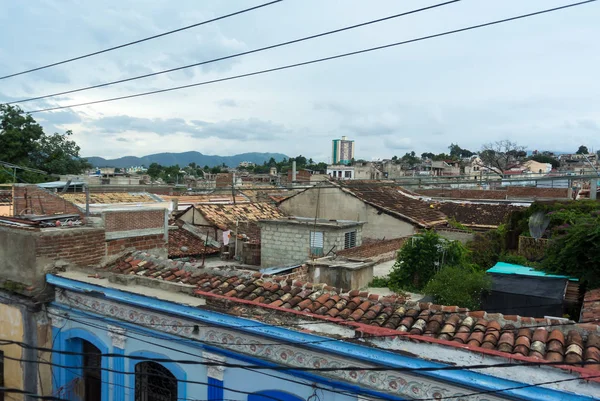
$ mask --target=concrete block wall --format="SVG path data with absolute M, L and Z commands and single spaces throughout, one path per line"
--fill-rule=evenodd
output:
M 351 231 L 357 230 L 356 241 L 357 246 L 362 245 L 362 227 L 360 226 L 349 228 L 326 228 L 317 226 L 316 229 L 310 225 L 286 224 L 276 224 L 271 223 L 262 225 L 261 230 L 261 267 L 286 266 L 296 264 L 301 264 L 310 259 L 310 232 L 314 230 L 318 232 L 323 232 L 324 242 L 323 252 L 326 253 L 335 246 L 335 250 L 339 250 L 344 249 L 345 233 Z

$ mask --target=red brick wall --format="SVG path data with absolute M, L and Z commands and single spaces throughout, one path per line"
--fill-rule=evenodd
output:
M 28 213 L 32 213 L 32 208 L 34 214 L 78 214 L 83 218 L 84 214 L 79 208 L 72 203 L 51 192 L 41 188 L 36 185 L 13 185 L 13 212 L 15 216 L 23 212 Z
M 231 188 L 233 181 L 233 174 L 231 173 L 218 173 L 216 177 L 216 182 L 215 184 L 217 188 L 222 188 L 229 187 Z
M 159 248 L 166 248 L 167 244 L 164 239 L 163 233 L 158 235 L 153 235 L 138 237 L 132 237 L 106 241 L 106 252 L 109 257 L 134 248 L 137 250 L 149 250 Z
M 514 187 L 510 186 L 512 187 L 508 187 L 508 196 L 511 198 L 517 197 L 526 198 L 567 198 L 568 194 L 568 188 L 548 188 L 526 187 Z
M 103 229 L 89 229 L 69 229 L 47 232 L 40 232 L 36 239 L 36 257 L 41 258 L 46 258 L 54 260 L 65 260 L 81 266 L 88 266 L 100 264 L 105 254 L 105 233 Z
M 311 174 L 309 171 L 303 170 L 298 170 L 296 176 L 296 181 L 299 182 L 310 182 Z M 287 174 L 287 178 L 288 182 L 292 183 L 292 175 L 293 175 L 291 170 L 289 170 Z
M 164 221 L 165 209 L 157 209 L 155 210 L 147 210 L 115 211 L 108 211 L 104 213 L 105 228 L 107 232 L 127 231 L 157 228 L 163 228 L 165 223 Z

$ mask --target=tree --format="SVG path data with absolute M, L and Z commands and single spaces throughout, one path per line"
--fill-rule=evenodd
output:
M 546 163 L 551 164 L 553 168 L 557 168 L 560 167 L 560 163 L 556 158 L 542 154 L 537 154 L 535 155 L 530 157 L 529 159 L 540 163 Z
M 420 291 L 438 271 L 446 266 L 461 266 L 466 264 L 466 258 L 467 252 L 463 245 L 455 241 L 448 241 L 442 238 L 434 231 L 427 231 L 417 235 L 405 242 L 403 246 L 398 253 L 396 262 L 390 274 L 390 289 L 397 290 L 403 289 L 411 291 Z
M 518 145 L 518 144 L 509 140 L 502 140 L 487 144 L 483 146 L 479 156 L 485 166 L 489 168 L 494 172 L 502 176 L 505 169 L 512 163 L 519 161 L 525 158 L 527 154 L 525 151 L 526 147 Z
M 401 162 L 407 165 L 412 168 L 413 167 L 422 161 L 417 157 L 415 152 L 411 151 L 409 154 L 408 152 L 401 158 Z
M 576 153 L 577 154 L 581 154 L 585 155 L 589 154 L 588 148 L 586 146 L 582 145 L 580 145 Z
M 156 180 L 160 176 L 163 171 L 163 167 L 160 164 L 156 163 L 152 163 L 147 170 L 147 174 L 154 180 Z
M 424 293 L 433 297 L 436 304 L 463 307 L 473 310 L 478 310 L 480 307 L 482 293 L 489 291 L 491 288 L 491 279 L 486 275 L 485 271 L 479 270 L 471 266 L 449 266 L 442 269 L 428 282 L 423 291 Z
M 474 153 L 466 149 L 461 148 L 458 144 L 456 144 L 452 143 L 449 147 L 451 159 L 456 160 L 470 157 L 474 155 Z
M 36 149 L 32 154 L 35 160 L 34 164 L 36 168 L 47 171 L 53 174 L 65 175 L 68 174 L 77 174 L 92 167 L 87 161 L 88 160 L 80 158 L 79 154 L 80 148 L 75 142 L 67 138 L 72 135 L 72 131 L 68 130 L 65 134 L 54 133 L 52 136 L 44 135 L 38 140 Z
M 51 135 L 45 134 L 42 127 L 28 114 L 24 113 L 20 108 L 7 105 L 0 105 L 0 160 L 22 166 L 35 168 L 46 171 L 51 174 L 78 174 L 91 167 L 79 154 L 80 148 L 74 141 L 68 139 L 72 134 L 71 130 L 63 134 L 55 133 Z M 42 177 L 36 174 L 24 173 L 28 181 L 41 181 Z

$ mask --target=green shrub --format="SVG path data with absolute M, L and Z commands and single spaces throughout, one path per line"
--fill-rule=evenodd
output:
M 600 287 L 600 217 L 598 213 L 594 213 L 595 217 L 584 218 L 574 221 L 573 225 L 565 225 L 560 233 L 551 240 L 546 252 L 545 258 L 541 262 L 541 268 L 550 273 L 557 273 L 576 277 L 583 281 L 590 288 L 595 288 Z
M 398 253 L 396 262 L 389 276 L 389 288 L 395 291 L 402 289 L 412 291 L 419 291 L 425 286 L 438 270 L 451 265 L 461 265 L 466 263 L 467 259 L 467 251 L 462 244 L 457 241 L 448 241 L 442 238 L 434 231 L 426 231 L 423 233 L 415 236 L 410 240 L 406 241 Z
M 433 297 L 437 304 L 464 307 L 477 311 L 480 307 L 482 294 L 490 290 L 491 286 L 491 279 L 482 271 L 473 266 L 448 266 L 438 272 L 428 283 L 424 289 L 424 293 Z
M 466 248 L 468 249 L 470 262 L 480 267 L 481 269 L 486 270 L 494 266 L 499 260 L 500 256 L 504 250 L 504 237 L 501 230 L 490 231 L 476 234 L 474 238 L 466 244 Z
M 511 264 L 526 266 L 530 266 L 531 262 L 525 257 L 520 255 L 509 253 L 504 253 L 499 256 L 499 261 Z
M 388 288 L 390 279 L 389 276 L 374 276 L 372 280 L 369 284 L 368 286 L 370 287 L 379 288 Z

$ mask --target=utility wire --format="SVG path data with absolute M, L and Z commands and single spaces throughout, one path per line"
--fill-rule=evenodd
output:
M 214 22 L 255 10 L 284 1 L 282 0 L 275 0 L 245 9 L 208 20 L 197 23 L 155 35 L 119 45 L 102 50 L 90 53 L 53 63 L 20 72 L 2 76 L 0 76 L 0 80 L 25 74 L 63 64 L 97 55 L 151 40 L 189 29 Z
M 58 106 L 35 110 L 26 112 L 31 114 L 36 113 L 108 102 L 150 95 L 216 83 L 274 72 L 317 63 L 375 51 L 426 40 L 458 33 L 494 25 L 525 18 L 552 12 L 585 4 L 594 2 L 598 0 L 587 0 L 584 1 L 544 10 L 503 19 L 444 32 L 375 47 L 360 50 L 312 60 L 243 74 L 201 82 L 146 92 L 123 96 L 62 106 Z
M 522 366 L 565 366 L 582 367 L 598 365 L 600 362 L 591 361 L 571 362 L 556 362 L 541 360 L 534 362 L 512 362 L 493 364 L 484 364 L 464 366 L 424 367 L 423 368 L 397 367 L 388 367 L 384 366 L 374 367 L 354 367 L 314 368 L 292 367 L 270 367 L 233 364 L 229 364 L 221 362 L 216 363 L 185 360 L 178 360 L 166 359 L 161 362 L 175 362 L 185 364 L 194 364 L 212 366 L 222 366 L 230 368 L 235 368 L 261 370 L 286 371 L 293 370 L 298 371 L 321 372 L 344 371 L 388 371 L 409 372 L 428 371 L 461 370 L 496 368 L 502 368 Z M 103 325 L 87 323 L 74 318 L 48 312 L 68 320 L 98 329 L 106 329 Z M 166 340 L 171 340 L 164 336 L 160 337 L 155 337 L 139 331 L 134 331 L 138 334 L 149 337 Z M 127 332 L 124 336 L 154 345 L 159 345 L 136 337 L 131 337 Z M 189 339 L 188 343 L 210 344 L 202 340 Z M 290 342 L 289 344 L 281 343 L 277 343 L 272 345 L 303 345 L 299 343 Z M 20 346 L 19 342 L 8 340 L 0 340 L 1 343 L 14 343 Z M 117 354 L 104 354 L 113 357 L 124 357 L 123 355 Z M 144 360 L 144 357 L 128 357 L 132 359 Z M 230 344 L 219 343 L 219 345 L 239 345 L 234 343 Z M 39 347 L 32 347 L 50 352 L 49 350 Z M 70 353 L 65 351 L 56 351 L 59 353 Z M 264 344 L 253 344 L 259 346 Z M 151 359 L 155 361 L 159 361 L 158 359 Z
M 383 371 L 406 372 L 458 371 L 469 370 L 478 370 L 492 368 L 532 367 L 553 366 L 565 366 L 578 367 L 595 366 L 600 365 L 599 361 L 565 362 L 545 362 L 543 359 L 538 362 L 511 362 L 492 364 L 453 365 L 438 367 L 421 367 L 417 368 L 405 367 L 377 366 L 373 367 L 357 366 L 324 368 L 283 366 L 270 366 L 235 364 L 223 362 L 207 362 L 191 360 L 181 360 L 169 358 L 150 358 L 123 354 L 107 353 L 87 353 L 71 351 L 54 350 L 50 348 L 33 346 L 17 341 L 12 340 L 0 339 L 0 345 L 16 345 L 26 349 L 33 349 L 43 352 L 48 352 L 66 355 L 89 356 L 98 356 L 110 358 L 122 358 L 145 362 L 150 361 L 158 363 L 175 363 L 185 365 L 197 365 L 213 367 L 222 367 L 236 369 L 247 369 L 281 371 L 335 372 L 342 371 L 372 371 L 379 372 Z M 37 360 L 26 360 L 13 357 L 4 357 L 7 359 L 24 362 L 33 363 L 37 363 Z M 203 341 L 195 340 L 195 342 L 204 343 Z M 92 366 L 85 366 L 82 368 L 89 368 Z M 54 363 L 47 362 L 49 365 Z
M 0 387 L 0 394 L 10 394 L 8 393 L 16 394 L 20 394 L 25 395 L 32 398 L 44 400 L 59 401 L 68 401 L 68 400 L 61 398 L 53 396 L 46 396 L 33 393 L 20 389 L 16 388 Z
M 373 20 L 366 22 L 345 27 L 284 42 L 255 49 L 230 55 L 209 60 L 147 74 L 81 88 L 20 100 L 8 103 L 6 104 L 14 104 L 21 103 L 74 93 L 108 86 L 163 74 L 181 70 L 199 66 L 260 52 L 301 42 L 357 28 L 405 16 L 440 7 L 461 1 L 462 0 L 453 0 L 434 5 Z

